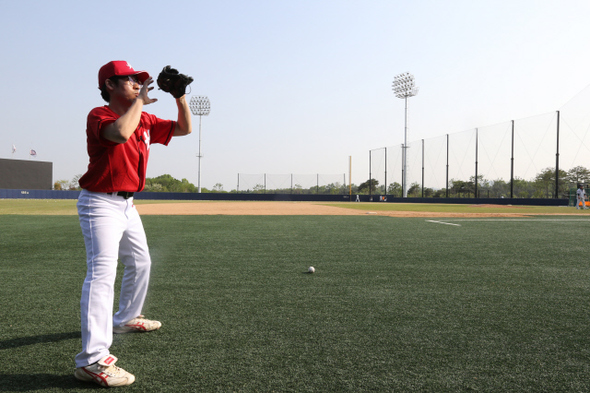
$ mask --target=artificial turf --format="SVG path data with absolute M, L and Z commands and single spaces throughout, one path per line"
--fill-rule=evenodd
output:
M 589 391 L 590 362 L 590 271 L 586 257 L 589 249 L 584 237 L 590 229 L 590 222 L 583 217 L 550 219 L 453 221 L 456 225 L 450 226 L 421 219 L 360 216 L 144 216 L 144 223 L 153 258 L 152 278 L 144 315 L 163 321 L 161 330 L 146 334 L 116 335 L 111 350 L 121 360 L 116 364 L 135 374 L 138 380 L 124 391 L 153 392 L 307 392 L 418 391 L 441 392 L 486 391 L 492 392 Z M 0 215 L 0 353 L 5 361 L 0 372 L 0 391 L 76 392 L 95 388 L 73 378 L 73 356 L 80 350 L 79 319 L 80 290 L 85 273 L 85 251 L 76 216 Z M 309 265 L 317 269 L 315 274 L 305 274 Z

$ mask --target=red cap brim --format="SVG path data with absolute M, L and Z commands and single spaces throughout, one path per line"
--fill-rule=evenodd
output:
M 99 89 L 103 86 L 106 80 L 107 79 L 114 76 L 123 76 L 136 75 L 141 83 L 144 83 L 149 77 L 149 73 L 145 71 L 137 71 L 132 68 L 126 61 L 111 61 L 103 66 L 99 71 Z

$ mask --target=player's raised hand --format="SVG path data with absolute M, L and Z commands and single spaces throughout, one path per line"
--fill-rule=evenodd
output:
M 155 98 L 150 98 L 148 95 L 149 92 L 155 88 L 149 86 L 154 82 L 152 77 L 150 77 L 146 80 L 145 80 L 139 92 L 138 98 L 142 100 L 144 105 L 147 105 L 155 102 L 158 100 Z

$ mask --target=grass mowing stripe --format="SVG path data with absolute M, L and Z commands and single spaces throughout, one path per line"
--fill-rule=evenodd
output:
M 406 391 L 587 391 L 590 366 L 589 269 L 584 258 L 589 248 L 579 238 L 580 225 L 554 225 L 544 222 L 506 222 L 495 227 L 476 221 L 450 231 L 447 226 L 429 224 L 422 219 L 375 217 L 312 217 L 144 216 L 144 222 L 153 257 L 152 281 L 144 314 L 163 320 L 163 329 L 149 334 L 117 335 L 111 351 L 120 358 L 119 365 L 136 374 L 137 380 L 127 391 L 307 391 L 311 392 Z M 4 391 L 83 391 L 88 387 L 73 380 L 73 357 L 79 350 L 79 292 L 85 272 L 83 243 L 76 217 L 0 216 L 0 254 L 2 281 L 0 288 L 0 351 L 8 361 L 0 372 Z M 316 267 L 316 274 L 304 274 L 309 264 Z

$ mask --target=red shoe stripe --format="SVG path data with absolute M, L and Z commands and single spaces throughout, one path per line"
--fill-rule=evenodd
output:
M 132 328 L 138 330 L 142 330 L 146 331 L 147 330 L 145 327 L 143 322 L 139 322 L 134 324 L 130 324 L 124 325 L 130 328 Z
M 104 375 L 103 373 L 97 374 L 87 370 L 85 367 L 81 369 L 89 375 L 90 375 L 93 380 L 99 384 L 104 386 L 107 387 L 109 386 L 107 381 L 108 375 Z

